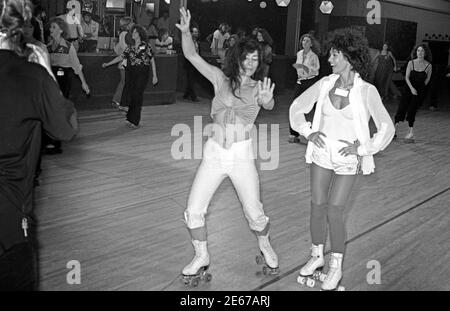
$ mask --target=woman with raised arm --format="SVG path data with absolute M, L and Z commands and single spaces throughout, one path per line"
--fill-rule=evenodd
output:
M 330 55 L 328 60 L 333 70 L 332 74 L 321 79 L 295 99 L 290 109 L 290 120 L 292 128 L 309 140 L 305 157 L 310 166 L 311 207 L 310 224 L 312 243 L 311 259 L 300 270 L 298 282 L 303 283 L 306 278 L 316 275 L 316 270 L 321 270 L 324 265 L 324 248 L 328 227 L 330 232 L 331 252 L 330 267 L 322 285 L 322 290 L 335 290 L 339 285 L 342 275 L 342 263 L 345 251 L 346 233 L 344 218 L 345 207 L 358 173 L 366 175 L 373 173 L 375 168 L 373 155 L 387 147 L 394 135 L 394 127 L 390 117 L 383 105 L 376 87 L 363 80 L 367 73 L 369 61 L 367 40 L 361 33 L 347 29 L 335 31 L 330 41 Z M 311 110 L 317 101 L 316 109 L 312 123 L 305 121 L 305 114 Z M 373 137 L 370 136 L 369 125 L 370 117 L 374 120 L 377 130 Z
M 260 200 L 259 177 L 255 164 L 252 143 L 250 136 L 253 125 L 261 107 L 270 110 L 274 107 L 273 92 L 275 85 L 268 79 L 258 81 L 262 76 L 263 65 L 261 51 L 257 42 L 250 39 L 245 39 L 236 43 L 227 55 L 224 71 L 205 62 L 196 51 L 189 28 L 191 17 L 190 12 L 181 8 L 181 23 L 176 25 L 182 33 L 182 47 L 184 55 L 200 73 L 210 81 L 214 87 L 215 96 L 212 101 L 211 116 L 213 120 L 211 135 L 204 147 L 203 160 L 197 171 L 189 196 L 187 208 L 184 214 L 186 223 L 190 233 L 195 252 L 195 257 L 182 271 L 184 281 L 186 285 L 198 285 L 198 280 L 205 277 L 210 261 L 207 245 L 207 233 L 205 225 L 205 217 L 210 201 L 216 190 L 226 177 L 230 178 L 238 194 L 250 227 L 256 234 L 262 255 L 261 259 L 267 264 L 264 270 L 271 274 L 278 274 L 278 258 L 269 241 L 269 219 L 265 214 Z

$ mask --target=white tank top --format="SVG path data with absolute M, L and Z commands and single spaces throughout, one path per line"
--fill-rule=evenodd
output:
M 352 103 L 341 109 L 336 109 L 333 105 L 329 97 L 330 96 L 326 96 L 325 102 L 322 108 L 322 121 L 320 127 L 320 131 L 324 133 L 329 139 L 340 140 L 345 140 L 353 143 L 357 139 L 356 132 L 354 128 L 352 111 L 350 106 Z

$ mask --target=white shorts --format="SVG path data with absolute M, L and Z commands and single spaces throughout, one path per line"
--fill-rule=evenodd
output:
M 312 162 L 321 167 L 327 169 L 332 170 L 338 175 L 354 175 L 358 174 L 359 164 L 358 156 L 354 155 L 350 155 L 346 156 L 340 154 L 339 152 L 343 147 L 347 147 L 347 144 L 336 140 L 331 139 L 321 136 L 325 143 L 325 147 L 321 148 L 313 144 Z

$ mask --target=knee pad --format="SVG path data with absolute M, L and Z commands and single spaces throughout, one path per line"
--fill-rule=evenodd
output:
M 199 213 L 195 213 L 191 211 L 187 210 L 184 213 L 184 219 L 186 224 L 189 229 L 194 229 L 199 228 L 205 226 L 205 214 Z

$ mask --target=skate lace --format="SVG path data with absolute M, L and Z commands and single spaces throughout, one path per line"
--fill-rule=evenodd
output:
M 337 271 L 337 268 L 330 268 L 326 276 L 325 282 L 330 282 L 333 278 Z
M 305 268 L 308 269 L 310 269 L 313 264 L 320 258 L 317 256 L 312 256 L 312 258 L 310 258 L 310 259 L 307 263 Z
M 261 240 L 259 244 L 260 244 L 260 248 L 262 253 L 263 253 L 264 257 L 271 259 L 271 261 L 277 261 L 277 258 L 275 252 L 271 246 L 269 242 L 270 241 Z

